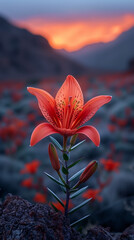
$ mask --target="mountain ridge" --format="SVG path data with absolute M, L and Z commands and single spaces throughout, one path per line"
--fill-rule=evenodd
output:
M 134 49 L 133 45 L 134 41 L 134 27 L 133 27 L 129 29 L 120 34 L 115 40 L 106 43 L 100 42 L 101 43 L 90 44 L 76 51 L 70 52 L 66 52 L 62 51 L 62 54 L 64 54 L 69 57 L 86 66 L 87 67 L 99 69 L 105 71 L 122 71 L 127 70 L 129 61 L 134 58 Z
M 0 80 L 7 79 L 39 78 L 44 77 L 62 75 L 73 74 L 71 75 L 82 74 L 87 69 L 79 64 L 81 63 L 76 63 L 75 60 L 71 59 L 56 52 L 56 50 L 51 47 L 47 39 L 39 35 L 32 34 L 27 30 L 23 28 L 20 28 L 11 23 L 0 15 L 0 37 L 1 35 L 0 42 Z

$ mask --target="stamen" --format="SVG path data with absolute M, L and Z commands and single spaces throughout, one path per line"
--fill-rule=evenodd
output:
M 73 105 L 77 100 L 76 97 L 73 101 Z
M 71 102 L 72 96 L 70 96 L 68 100 L 69 105 Z
M 76 118 L 80 111 L 82 111 L 82 107 L 81 109 L 79 105 L 80 104 L 80 100 L 79 102 L 76 97 L 73 100 L 71 95 L 70 97 L 69 95 L 68 100 L 69 101 L 63 100 L 62 99 L 61 104 L 60 108 L 62 109 L 62 117 L 63 115 L 62 122 L 62 127 L 68 129 L 70 129 L 74 123 Z
M 75 111 L 78 106 L 77 103 L 74 107 L 74 109 Z
M 81 108 L 77 109 L 77 113 L 76 113 L 74 117 L 73 115 L 73 119 L 72 117 L 70 124 L 70 128 L 73 128 L 77 126 L 75 126 L 76 122 L 76 119 L 78 115 L 78 114 L 84 109 Z

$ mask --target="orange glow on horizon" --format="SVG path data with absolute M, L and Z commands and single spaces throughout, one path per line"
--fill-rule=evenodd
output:
M 35 34 L 39 34 L 45 37 L 53 48 L 60 49 L 64 48 L 68 51 L 74 51 L 86 45 L 99 42 L 108 42 L 113 40 L 124 31 L 128 29 L 133 26 L 134 26 L 134 15 L 128 15 L 121 16 L 115 17 L 103 18 L 99 18 L 83 20 L 84 21 L 80 20 L 71 21 L 67 22 L 68 21 L 51 21 L 47 19 L 41 18 L 36 18 L 18 21 L 16 22 L 20 27 L 24 27 L 31 31 L 31 32 Z

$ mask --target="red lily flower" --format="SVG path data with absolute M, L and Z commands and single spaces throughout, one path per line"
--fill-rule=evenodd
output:
M 75 134 L 84 134 L 93 141 L 96 146 L 99 146 L 100 140 L 100 136 L 96 128 L 92 126 L 87 126 L 79 127 L 82 125 L 93 117 L 93 116 L 100 107 L 107 103 L 111 100 L 111 96 L 106 96 L 104 95 L 95 97 L 90 100 L 84 105 L 84 101 L 82 92 L 80 87 L 78 83 L 74 77 L 70 75 L 68 75 L 65 81 L 59 90 L 55 98 L 55 99 L 47 92 L 43 90 L 36 88 L 29 87 L 27 88 L 29 92 L 37 97 L 38 101 L 39 107 L 43 115 L 49 123 L 43 123 L 38 125 L 34 130 L 32 134 L 31 139 L 30 145 L 33 146 L 41 140 L 51 134 L 58 133 L 64 136 L 71 136 Z

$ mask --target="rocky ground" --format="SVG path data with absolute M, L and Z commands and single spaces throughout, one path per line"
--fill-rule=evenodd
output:
M 83 240 L 126 240 L 134 240 L 134 224 L 128 228 L 122 233 L 110 233 L 108 229 L 104 229 L 102 226 L 97 226 L 87 231 L 87 235 L 82 235 L 73 228 L 71 228 L 69 224 L 69 220 L 66 220 L 64 216 L 60 212 L 56 212 L 47 205 L 41 204 L 33 204 L 17 196 L 8 195 L 5 200 L 0 207 L 0 240 L 35 240 Z

